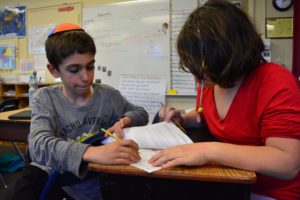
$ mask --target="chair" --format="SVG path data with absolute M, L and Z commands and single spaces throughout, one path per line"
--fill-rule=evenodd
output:
M 0 112 L 3 112 L 17 109 L 19 108 L 19 104 L 20 100 L 17 98 L 11 98 L 3 100 L 0 104 Z
M 19 108 L 19 104 L 20 100 L 17 98 L 8 98 L 10 99 L 6 99 L 1 102 L 0 103 L 0 112 L 3 112 L 17 109 Z M 0 174 L 0 179 L 2 182 L 5 188 L 7 188 L 7 185 L 5 180 L 2 174 Z M 12 143 L 15 148 L 17 148 L 15 143 Z

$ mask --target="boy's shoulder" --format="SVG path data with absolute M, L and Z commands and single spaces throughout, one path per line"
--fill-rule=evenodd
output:
M 39 88 L 39 92 L 43 93 L 54 92 L 60 90 L 62 86 L 60 85 L 52 85 L 48 86 Z
M 52 85 L 50 86 L 42 87 L 38 89 L 37 93 L 34 95 L 36 96 L 40 99 L 49 98 L 47 97 L 59 95 L 60 90 L 61 92 L 61 88 L 62 86 L 60 85 Z

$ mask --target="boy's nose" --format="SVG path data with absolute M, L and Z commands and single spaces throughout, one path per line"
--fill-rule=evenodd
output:
M 83 70 L 81 74 L 81 79 L 84 80 L 88 80 L 89 75 L 87 70 Z

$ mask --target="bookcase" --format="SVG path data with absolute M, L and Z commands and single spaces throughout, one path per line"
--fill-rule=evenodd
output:
M 0 102 L 4 100 L 4 99 L 13 98 L 19 98 L 20 100 L 19 108 L 23 108 L 29 105 L 29 100 L 28 93 L 29 87 L 28 83 L 0 83 Z M 39 86 L 39 88 L 52 85 L 56 83 L 40 83 Z

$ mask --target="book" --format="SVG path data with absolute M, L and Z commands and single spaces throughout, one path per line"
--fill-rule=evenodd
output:
M 134 127 L 127 128 L 123 129 L 125 135 L 123 139 L 131 139 L 135 141 L 139 146 L 140 150 L 139 151 L 141 157 L 140 161 L 131 165 L 138 168 L 150 173 L 158 170 L 162 167 L 155 167 L 151 165 L 148 161 L 150 158 L 162 149 L 178 145 L 187 144 L 193 143 L 193 141 L 184 133 L 172 122 L 160 122 L 158 123 L 144 126 Z M 106 144 L 115 141 L 112 137 L 108 137 L 101 143 Z

